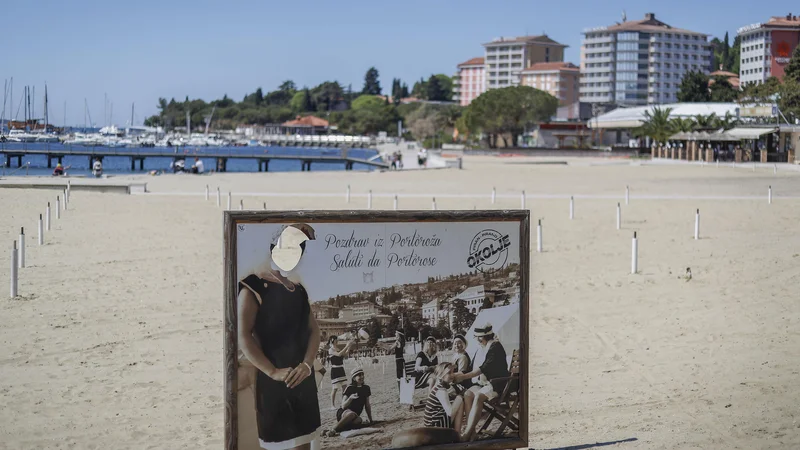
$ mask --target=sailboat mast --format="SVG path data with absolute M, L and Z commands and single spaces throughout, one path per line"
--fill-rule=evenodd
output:
M 6 103 L 8 90 L 8 80 L 4 79 L 4 89 L 3 106 L 2 115 L 0 115 L 0 134 L 2 134 L 2 125 L 4 122 L 6 107 Z
M 48 121 L 48 102 L 47 89 L 47 85 L 45 84 L 44 105 L 44 132 L 47 133 Z
M 134 123 L 134 109 L 135 103 L 132 103 L 131 114 L 130 127 L 133 127 Z
M 64 119 L 62 133 L 66 131 L 67 123 L 66 125 L 67 119 L 66 120 L 67 115 L 67 103 L 68 102 L 64 101 Z
M 32 90 L 32 94 L 29 98 L 30 110 L 30 118 L 33 123 L 32 128 L 34 131 L 38 122 L 35 117 L 35 85 Z

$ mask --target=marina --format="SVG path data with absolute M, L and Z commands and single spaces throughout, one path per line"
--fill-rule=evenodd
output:
M 88 169 L 94 161 L 115 158 L 117 170 L 127 170 L 121 161 L 128 161 L 131 172 L 146 170 L 145 159 L 161 159 L 165 170 L 169 161 L 175 162 L 195 158 L 214 161 L 213 171 L 228 172 L 229 161 L 234 160 L 240 161 L 239 171 L 255 171 L 244 168 L 241 163 L 257 163 L 258 171 L 269 171 L 271 161 L 278 161 L 299 166 L 301 171 L 310 171 L 313 163 L 321 163 L 349 170 L 360 169 L 387 169 L 390 165 L 382 159 L 377 150 L 353 148 L 333 148 L 262 146 L 232 147 L 173 147 L 175 148 L 85 146 L 39 143 L 2 143 L 0 147 L 0 152 L 3 156 L 4 169 L 9 170 L 24 168 L 34 156 L 38 163 L 34 167 L 45 166 L 50 170 L 56 163 L 64 165 L 69 157 L 73 163 L 84 157 Z

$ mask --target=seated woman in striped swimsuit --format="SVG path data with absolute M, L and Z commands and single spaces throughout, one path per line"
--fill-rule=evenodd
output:
M 429 427 L 450 428 L 460 432 L 462 426 L 464 409 L 463 396 L 457 395 L 451 404 L 449 392 L 452 386 L 455 367 L 452 363 L 446 362 L 437 365 L 431 379 L 431 383 L 432 387 L 425 403 L 424 418 L 424 426 Z

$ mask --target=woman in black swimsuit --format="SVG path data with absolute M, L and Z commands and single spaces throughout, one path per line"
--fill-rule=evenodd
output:
M 238 301 L 238 331 L 240 348 L 249 361 L 258 369 L 256 381 L 255 400 L 259 442 L 262 448 L 270 450 L 308 450 L 313 440 L 317 439 L 321 423 L 316 384 L 313 374 L 313 365 L 319 342 L 319 329 L 310 308 L 307 292 L 302 285 L 293 283 L 271 267 L 272 261 L 269 255 L 267 261 L 240 281 Z M 313 230 L 304 230 L 310 239 L 314 239 Z

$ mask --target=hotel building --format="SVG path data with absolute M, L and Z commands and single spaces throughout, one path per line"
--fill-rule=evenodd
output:
M 618 23 L 614 25 L 584 30 L 584 38 L 581 50 L 581 64 L 580 101 L 590 103 L 611 103 L 627 106 L 654 104 L 675 102 L 682 78 L 688 72 L 694 70 L 709 74 L 714 56 L 706 34 L 675 28 L 656 19 L 654 13 L 648 13 L 643 20 Z
M 740 59 L 740 71 L 739 78 L 742 85 L 756 84 L 765 82 L 771 75 L 783 80 L 784 69 L 789 62 L 794 51 L 800 41 L 800 17 L 789 14 L 782 17 L 771 17 L 767 23 L 758 23 L 740 28 L 737 32 L 741 42 Z
M 520 74 L 522 70 L 540 62 L 562 62 L 564 58 L 564 50 L 567 46 L 559 43 L 544 35 L 539 36 L 530 36 L 506 38 L 499 38 L 484 44 L 485 52 L 486 90 L 519 85 L 520 81 Z
M 557 98 L 560 106 L 570 105 L 578 101 L 580 69 L 572 63 L 564 62 L 553 62 L 549 63 L 537 63 L 523 70 L 520 75 L 522 85 L 532 87 L 547 92 Z
M 453 89 L 453 100 L 459 102 L 461 106 L 467 106 L 476 98 L 484 92 L 486 84 L 484 58 L 482 57 L 476 57 L 462 63 L 457 66 L 458 70 L 457 76 L 455 77 Z

